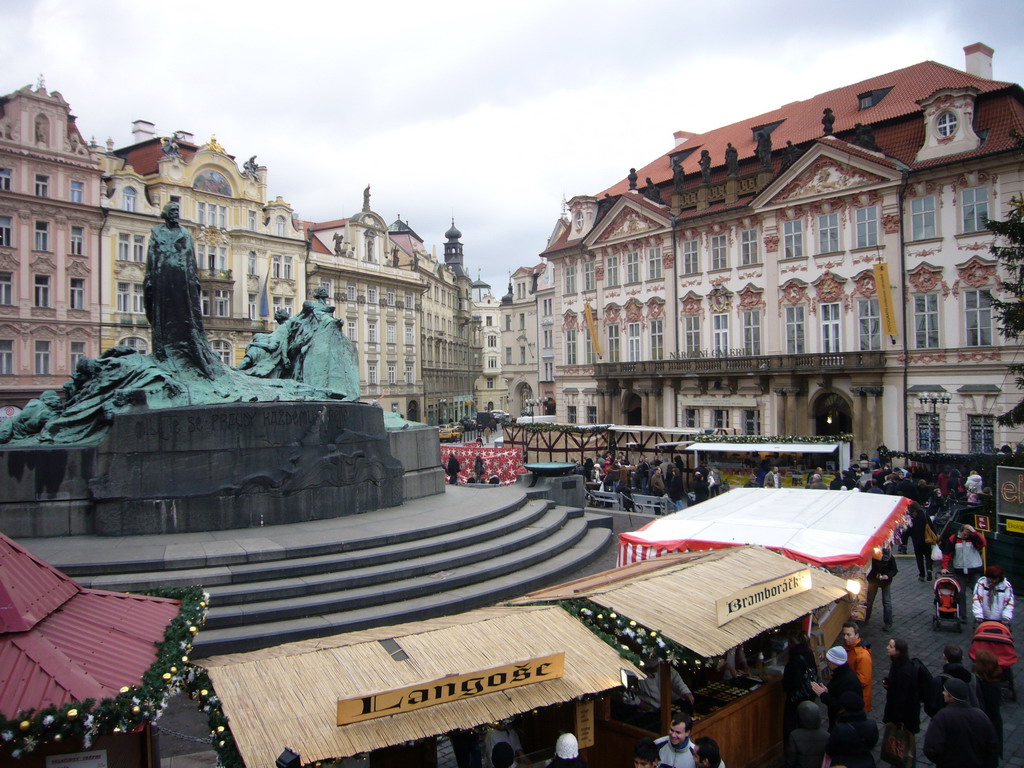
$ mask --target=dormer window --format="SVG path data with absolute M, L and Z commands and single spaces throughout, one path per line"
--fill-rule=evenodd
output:
M 866 92 L 858 95 L 859 109 L 862 110 L 868 109 L 880 103 L 888 94 L 892 89 L 892 87 L 887 87 Z
M 951 138 L 956 132 L 958 124 L 958 119 L 955 113 L 947 110 L 941 113 L 936 120 L 936 130 L 940 137 L 947 138 Z

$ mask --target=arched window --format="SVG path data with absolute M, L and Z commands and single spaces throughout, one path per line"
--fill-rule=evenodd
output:
M 213 351 L 225 365 L 231 365 L 232 348 L 229 342 L 221 340 L 216 340 L 211 342 L 211 347 Z
M 131 348 L 132 349 L 141 354 L 146 354 L 148 350 L 148 346 L 145 339 L 138 337 L 125 337 L 120 340 L 119 345 Z
M 123 191 L 123 207 L 126 212 L 135 212 L 137 209 L 137 191 L 132 187 L 125 187 Z
M 277 236 L 285 236 L 285 218 L 282 216 L 277 216 L 275 219 L 275 230 Z

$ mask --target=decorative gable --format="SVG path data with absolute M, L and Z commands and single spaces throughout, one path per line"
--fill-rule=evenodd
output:
M 633 208 L 623 208 L 603 229 L 597 239 L 598 244 L 614 240 L 634 237 L 655 229 L 660 229 L 663 225 L 646 216 Z
M 772 202 L 780 202 L 831 194 L 843 191 L 880 183 L 887 179 L 846 163 L 840 162 L 829 156 L 822 156 L 814 161 L 775 196 Z

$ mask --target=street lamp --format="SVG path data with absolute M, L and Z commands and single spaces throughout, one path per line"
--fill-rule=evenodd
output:
M 918 398 L 920 403 L 925 406 L 930 406 L 932 415 L 929 427 L 930 436 L 929 441 L 929 449 L 933 451 L 938 452 L 940 448 L 939 443 L 939 434 L 937 408 L 939 404 L 948 405 L 951 401 L 950 395 L 943 390 L 941 391 L 931 391 L 923 392 Z

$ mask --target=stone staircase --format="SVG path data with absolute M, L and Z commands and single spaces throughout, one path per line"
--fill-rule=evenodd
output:
M 519 595 L 561 581 L 601 553 L 612 538 L 609 517 L 558 504 L 518 485 L 505 488 L 449 488 L 445 494 L 414 500 L 399 507 L 348 517 L 255 529 L 142 537 L 101 538 L 23 539 L 22 544 L 87 587 L 127 592 L 167 586 L 201 585 L 210 593 L 210 610 L 205 627 L 197 637 L 193 657 L 250 650 L 296 640 L 457 613 Z

